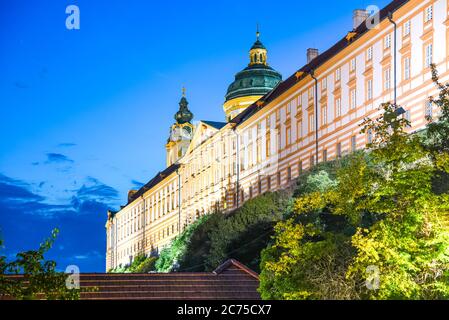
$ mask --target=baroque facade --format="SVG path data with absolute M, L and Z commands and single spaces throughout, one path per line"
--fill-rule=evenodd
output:
M 371 133 L 361 134 L 359 125 L 365 117 L 376 117 L 380 103 L 396 101 L 401 108 L 401 115 L 411 122 L 410 133 L 421 129 L 426 125 L 426 116 L 433 116 L 436 111 L 427 98 L 438 93 L 431 79 L 430 64 L 435 63 L 443 82 L 449 82 L 449 0 L 394 0 L 377 14 L 369 16 L 365 10 L 354 10 L 353 29 L 328 50 L 320 54 L 315 48 L 307 51 L 307 64 L 282 82 L 280 74 L 267 64 L 267 51 L 258 36 L 250 51 L 250 61 L 247 67 L 235 75 L 235 81 L 229 86 L 223 106 L 227 122 L 202 121 L 192 125 L 193 116 L 184 93 L 167 142 L 167 167 L 140 189 L 128 192 L 128 203 L 117 212 L 109 211 L 106 226 L 107 241 L 106 270 L 130 263 L 135 255 L 156 252 L 166 245 L 188 225 L 199 217 L 216 209 L 226 212 L 239 206 L 246 200 L 268 191 L 273 191 L 289 186 L 301 172 L 319 162 L 330 160 L 365 146 L 371 140 Z

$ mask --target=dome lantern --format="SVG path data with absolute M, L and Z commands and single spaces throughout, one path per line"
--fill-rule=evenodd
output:
M 235 79 L 229 86 L 225 98 L 225 102 L 223 106 L 227 121 L 229 121 L 244 110 L 250 105 L 274 88 L 282 79 L 281 74 L 269 66 L 267 62 L 267 50 L 260 40 L 260 34 L 257 29 L 256 36 L 256 40 L 249 51 L 250 61 L 247 67 L 235 75 Z

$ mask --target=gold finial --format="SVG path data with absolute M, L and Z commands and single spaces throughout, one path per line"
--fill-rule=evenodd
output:
M 185 97 L 186 91 L 186 89 L 183 85 L 182 90 L 182 96 Z
M 258 41 L 259 39 L 260 34 L 259 29 L 259 23 L 257 23 L 256 26 L 256 37 Z

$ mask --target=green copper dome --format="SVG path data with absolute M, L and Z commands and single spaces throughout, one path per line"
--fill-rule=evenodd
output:
M 267 50 L 259 39 L 257 33 L 257 39 L 250 50 L 250 63 L 247 67 L 235 75 L 235 80 L 229 86 L 225 98 L 226 101 L 239 97 L 263 95 L 272 90 L 282 79 L 281 74 L 269 66 L 266 61 L 266 56 Z
M 272 68 L 262 64 L 255 64 L 248 67 L 236 74 L 234 82 L 232 82 L 228 88 L 227 93 L 225 97 L 226 101 L 239 97 L 257 95 L 264 95 L 273 89 L 282 79 L 282 75 Z
M 183 95 L 179 103 L 180 108 L 178 112 L 176 112 L 174 117 L 177 122 L 177 123 L 182 124 L 189 122 L 193 119 L 193 114 L 188 108 L 188 102 L 184 95 Z

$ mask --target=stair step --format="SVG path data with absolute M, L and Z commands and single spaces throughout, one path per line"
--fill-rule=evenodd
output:
M 256 299 L 260 299 L 259 294 L 253 290 L 249 291 L 241 291 L 237 292 L 232 290 L 220 292 L 212 291 L 196 291 L 193 290 L 189 291 L 180 291 L 172 292 L 174 291 L 150 292 L 146 291 L 124 292 L 99 292 L 81 293 L 81 299 L 101 299 L 108 298 L 113 299 L 134 298 L 132 299 L 141 298 L 150 298 L 165 299 L 163 298 L 171 299 L 174 297 L 178 297 L 182 299 L 188 298 L 195 299 L 208 299 L 212 297 L 219 299 L 229 298 L 240 299 L 238 298 Z

